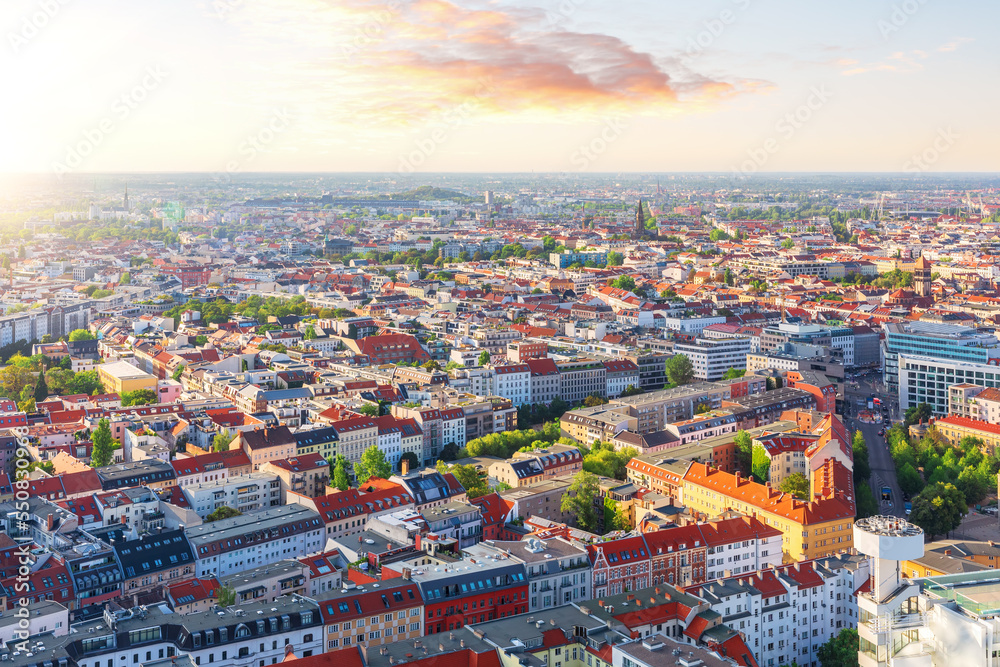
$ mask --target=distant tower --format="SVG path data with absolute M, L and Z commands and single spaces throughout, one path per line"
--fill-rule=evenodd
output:
M 484 197 L 484 203 L 489 206 L 493 205 L 494 201 L 494 191 L 486 191 Z
M 125 190 L 123 206 L 126 214 L 130 211 L 129 205 L 128 188 L 127 181 L 125 185 Z
M 932 281 L 932 267 L 930 262 L 921 255 L 914 264 L 914 274 L 913 278 L 916 295 L 920 297 L 929 297 L 932 293 L 931 285 Z
M 641 238 L 646 234 L 644 209 L 642 199 L 639 200 L 638 209 L 636 215 L 636 219 L 635 238 Z

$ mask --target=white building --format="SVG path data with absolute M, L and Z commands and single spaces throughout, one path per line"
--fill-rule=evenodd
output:
M 700 335 L 703 329 L 708 326 L 715 324 L 724 324 L 728 319 L 724 316 L 702 317 L 668 317 L 664 317 L 664 325 L 666 329 L 692 335 Z
M 494 395 L 510 400 L 515 407 L 531 403 L 531 376 L 530 367 L 526 364 L 513 364 L 494 367 L 495 377 L 495 386 Z
M 393 416 L 384 416 L 376 419 L 378 426 L 377 444 L 394 470 L 398 468 L 399 461 L 402 455 L 403 450 L 402 441 L 402 429 Z
M 703 380 L 714 381 L 721 379 L 730 368 L 741 370 L 747 369 L 747 355 L 750 351 L 750 338 L 738 337 L 721 339 L 698 338 L 694 342 L 686 343 L 679 342 L 673 346 L 675 355 L 683 354 L 691 360 L 695 377 Z
M 460 408 L 441 409 L 442 431 L 442 443 L 446 446 L 453 443 L 460 447 L 466 446 L 466 421 L 464 411 Z
M 298 558 L 322 551 L 325 544 L 325 524 L 316 511 L 298 504 L 290 504 L 187 528 L 186 532 L 197 559 L 196 577 L 212 576 L 219 577 L 240 572 L 288 558 Z
M 709 603 L 711 609 L 722 616 L 722 622 L 742 635 L 760 667 L 776 667 L 794 662 L 800 665 L 818 664 L 817 651 L 844 628 L 854 628 L 858 620 L 858 603 L 856 593 L 868 581 L 869 571 L 867 559 L 858 556 L 842 555 L 833 558 L 808 561 L 762 570 L 750 575 L 736 576 L 685 589 L 687 593 L 694 595 Z
M 257 473 L 234 476 L 219 480 L 184 486 L 182 490 L 192 509 L 203 519 L 216 510 L 225 506 L 233 508 L 244 514 L 281 504 L 280 482 L 276 474 Z

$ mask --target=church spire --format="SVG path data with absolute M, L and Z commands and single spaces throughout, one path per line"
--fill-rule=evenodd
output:
M 635 235 L 638 239 L 645 235 L 646 231 L 645 224 L 645 217 L 642 198 L 640 198 L 636 215 L 636 222 Z

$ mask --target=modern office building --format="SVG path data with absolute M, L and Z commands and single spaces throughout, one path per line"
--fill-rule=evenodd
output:
M 900 411 L 926 402 L 936 414 L 948 414 L 948 388 L 956 384 L 965 383 L 988 387 L 1000 387 L 1000 342 L 995 334 L 963 326 L 916 321 L 884 324 L 885 339 L 882 344 L 883 376 L 888 392 L 898 395 Z
M 702 380 L 713 381 L 721 379 L 729 369 L 745 370 L 747 366 L 747 355 L 750 350 L 751 340 L 747 337 L 734 337 L 717 339 L 699 338 L 689 343 L 676 343 L 674 347 L 675 354 L 687 356 L 692 363 L 695 377 Z

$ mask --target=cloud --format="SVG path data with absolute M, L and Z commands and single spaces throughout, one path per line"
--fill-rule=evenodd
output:
M 937 51 L 942 52 L 953 52 L 958 50 L 962 45 L 974 42 L 975 39 L 967 37 L 960 37 L 937 48 Z
M 924 70 L 924 65 L 919 61 L 927 59 L 928 54 L 920 50 L 906 52 L 896 52 L 888 56 L 885 60 L 862 64 L 852 60 L 837 61 L 839 65 L 849 67 L 840 73 L 845 76 L 851 76 L 879 71 L 899 73 L 909 73 Z
M 286 0 L 284 7 L 298 4 L 302 15 L 293 40 L 309 53 L 293 76 L 314 80 L 315 100 L 326 99 L 333 117 L 359 125 L 392 125 L 416 123 L 466 103 L 475 106 L 477 116 L 515 121 L 552 120 L 553 114 L 568 120 L 622 113 L 662 115 L 710 107 L 729 97 L 768 90 L 769 83 L 752 79 L 733 79 L 701 74 L 683 65 L 678 57 L 663 57 L 637 50 L 621 38 L 605 34 L 578 32 L 563 28 L 558 19 L 539 10 L 518 8 L 467 8 L 449 0 Z M 259 36 L 267 24 L 270 35 L 290 30 L 288 24 L 275 28 L 273 22 L 252 26 Z M 247 9 L 243 23 L 264 21 L 264 14 Z

